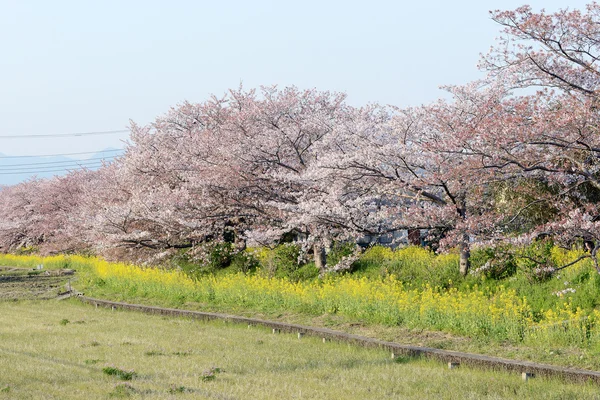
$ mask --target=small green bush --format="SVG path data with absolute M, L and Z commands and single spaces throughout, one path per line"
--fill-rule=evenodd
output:
M 516 261 L 519 268 L 528 276 L 531 281 L 542 282 L 549 279 L 553 276 L 556 266 L 552 254 L 554 243 L 550 240 L 547 239 L 543 240 L 539 240 L 531 244 L 531 245 L 520 248 L 514 250 L 516 254 Z
M 222 368 L 216 367 L 211 367 L 203 372 L 202 375 L 202 381 L 206 382 L 211 381 L 215 379 L 217 374 L 224 372 Z
M 301 266 L 299 263 L 300 248 L 297 244 L 289 243 L 283 243 L 271 249 L 261 249 L 254 252 L 262 267 L 263 271 L 267 273 L 268 276 L 275 277 L 292 277 Z
M 497 247 L 489 247 L 472 249 L 470 260 L 471 264 L 471 270 L 472 274 L 485 276 L 488 279 L 501 280 L 513 276 L 517 271 L 517 260 L 512 250 L 509 246 L 499 246 Z
M 179 268 L 192 278 L 196 279 L 204 275 L 213 274 L 230 266 L 236 254 L 232 244 L 225 242 L 208 242 L 200 245 L 193 249 L 185 251 L 172 258 L 171 262 L 172 266 Z
M 229 266 L 234 255 L 233 247 L 231 243 L 224 242 L 212 243 L 207 244 L 208 259 L 205 260 L 205 264 L 209 269 L 213 270 L 217 270 L 225 268 Z
M 191 389 L 189 389 L 184 386 L 178 386 L 174 385 L 168 389 L 168 393 L 171 394 L 179 394 L 189 392 L 193 392 L 193 390 Z
M 447 288 L 452 282 L 460 280 L 458 265 L 458 254 L 437 254 L 426 248 L 415 246 L 410 246 L 394 250 L 381 246 L 374 246 L 366 251 L 354 265 L 353 271 L 357 274 L 373 278 L 395 275 L 397 279 L 410 286 L 417 287 L 428 284 L 434 287 Z
M 15 250 L 15 254 L 18 255 L 33 255 L 38 253 L 38 247 L 34 246 L 23 246 L 25 247 L 21 247 Z
M 132 370 L 125 370 L 118 368 L 110 366 L 107 366 L 102 369 L 103 373 L 110 376 L 114 376 L 119 379 L 124 381 L 128 381 L 133 379 L 133 378 L 137 376 L 137 374 Z
M 163 356 L 165 355 L 162 351 L 156 350 L 151 350 L 144 353 L 147 356 Z
M 289 278 L 293 281 L 308 281 L 313 280 L 318 278 L 320 271 L 316 266 L 314 262 L 311 262 L 301 266 L 290 274 Z
M 347 257 L 353 254 L 356 248 L 356 244 L 349 242 L 344 243 L 342 242 L 337 242 L 336 241 L 327 255 L 327 265 L 332 266 L 337 264 L 345 257 Z
M 232 272 L 236 272 L 249 273 L 254 272 L 260 265 L 259 260 L 255 257 L 253 253 L 249 251 L 243 251 L 233 255 L 229 268 Z

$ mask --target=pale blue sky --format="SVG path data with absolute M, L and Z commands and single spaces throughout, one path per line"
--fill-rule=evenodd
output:
M 354 105 L 376 102 L 405 106 L 432 101 L 442 95 L 437 86 L 467 82 L 480 77 L 476 67 L 480 52 L 486 52 L 499 32 L 499 27 L 489 19 L 488 9 L 513 9 L 524 4 L 524 0 L 466 1 L 282 1 L 64 1 L 0 1 L 0 135 L 50 134 L 122 129 L 132 119 L 139 123 L 147 123 L 180 101 L 204 101 L 211 93 L 220 94 L 242 82 L 246 88 L 275 84 L 346 92 Z M 65 138 L 0 139 L 0 153 L 12 155 L 91 151 L 120 146 L 126 134 Z M 528 1 L 536 9 L 583 8 L 586 1 Z

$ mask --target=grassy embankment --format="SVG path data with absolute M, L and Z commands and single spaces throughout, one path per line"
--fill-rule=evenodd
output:
M 207 323 L 190 320 L 92 308 L 72 301 L 0 302 L 0 399 L 19 399 L 42 398 L 48 399 L 145 398 L 234 399 L 313 398 L 317 399 L 415 398 L 454 399 L 459 392 L 461 398 L 484 399 L 535 399 L 598 398 L 597 386 L 568 384 L 559 381 L 537 378 L 524 383 L 515 373 L 484 371 L 462 367 L 451 371 L 434 361 L 407 359 L 391 360 L 387 352 L 333 342 L 323 343 L 316 338 L 306 337 L 299 340 L 293 335 L 273 335 L 265 329 L 215 322 Z
M 363 257 L 361 266 L 356 273 L 319 280 L 292 281 L 286 278 L 271 277 L 259 271 L 251 274 L 235 273 L 200 275 L 193 279 L 181 271 L 139 267 L 120 263 L 110 263 L 94 258 L 57 256 L 43 259 L 35 256 L 0 256 L 0 264 L 30 266 L 44 263 L 47 268 L 70 267 L 78 270 L 77 287 L 88 295 L 111 299 L 192 309 L 212 310 L 255 315 L 292 322 L 326 326 L 355 333 L 408 343 L 594 369 L 600 369 L 600 327 L 597 323 L 600 316 L 596 306 L 600 299 L 600 278 L 589 263 L 580 263 L 547 280 L 533 281 L 523 268 L 505 279 L 492 279 L 482 276 L 451 280 L 456 256 L 436 256 L 421 249 L 409 248 L 398 252 L 375 248 Z M 576 258 L 578 253 L 554 250 L 557 264 Z M 556 295 L 566 288 L 575 290 Z M 424 282 L 437 282 L 436 287 Z

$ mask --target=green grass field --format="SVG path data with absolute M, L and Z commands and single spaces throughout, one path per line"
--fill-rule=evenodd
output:
M 183 398 L 206 399 L 363 399 L 387 398 L 484 399 L 524 398 L 557 399 L 600 398 L 598 386 L 573 384 L 537 378 L 524 383 L 516 373 L 477 370 L 463 367 L 451 371 L 440 363 L 424 360 L 392 360 L 387 352 L 333 342 L 323 343 L 316 338 L 307 337 L 300 339 L 290 334 L 275 335 L 265 329 L 218 322 L 208 323 L 185 319 L 152 316 L 130 312 L 96 309 L 73 300 L 65 300 L 0 302 L 0 399 L 101 399 L 114 398 L 175 399 Z

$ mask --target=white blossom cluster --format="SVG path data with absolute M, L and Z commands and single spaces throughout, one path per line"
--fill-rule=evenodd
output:
M 572 288 L 567 288 L 562 290 L 554 292 L 552 294 L 558 297 L 562 297 L 567 294 L 576 292 L 576 290 Z

